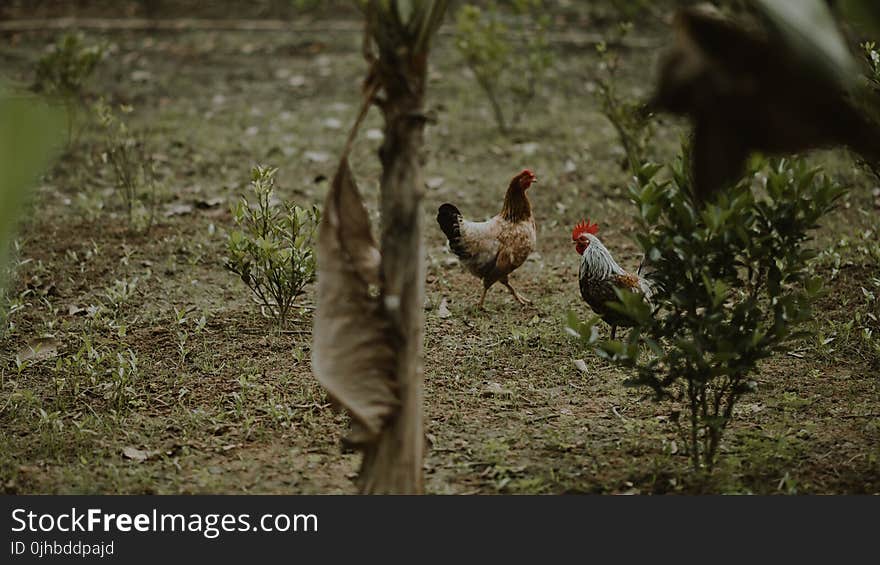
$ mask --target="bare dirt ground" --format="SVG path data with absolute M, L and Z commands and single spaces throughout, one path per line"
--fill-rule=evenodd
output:
M 158 225 L 147 234 L 130 234 L 106 165 L 100 161 L 100 132 L 89 127 L 40 185 L 21 232 L 12 294 L 18 304 L 0 344 L 0 491 L 12 493 L 351 493 L 359 456 L 339 451 L 347 417 L 334 412 L 310 371 L 311 288 L 288 332 L 277 334 L 238 278 L 224 270 L 225 232 L 233 225 L 228 208 L 246 189 L 250 167 L 259 162 L 279 167 L 280 197 L 302 204 L 320 203 L 356 109 L 363 66 L 358 32 L 137 31 L 89 33 L 115 46 L 89 86 L 89 98 L 133 105 L 132 127 L 149 129 L 163 189 Z M 815 266 L 831 290 L 816 310 L 818 336 L 763 364 L 756 393 L 745 398 L 726 437 L 719 469 L 709 481 L 692 476 L 677 422 L 678 407 L 621 384 L 627 375 L 579 346 L 563 331 L 568 310 L 588 316 L 577 290 L 577 258 L 569 243 L 571 225 L 586 215 L 602 224 L 603 239 L 625 268 L 638 264 L 621 149 L 591 90 L 597 61 L 593 47 L 558 43 L 554 74 L 508 138 L 496 132 L 488 104 L 458 59 L 449 34 L 442 35 L 432 56 L 429 99 L 439 121 L 427 131 L 425 175 L 430 187 L 425 201 L 427 258 L 426 417 L 430 448 L 425 465 L 429 493 L 880 493 L 880 384 L 877 355 L 865 328 L 880 334 L 870 293 L 879 294 L 877 215 L 870 180 L 842 151 L 815 155 L 838 181 L 854 188 L 840 209 L 819 231 L 816 244 L 823 252 Z M 525 166 L 534 169 L 541 180 L 531 193 L 539 229 L 538 250 L 511 279 L 534 305 L 522 308 L 501 288 L 490 290 L 485 313 L 474 309 L 481 286 L 459 268 L 433 218 L 440 203 L 452 201 L 468 216 L 481 219 L 498 212 L 508 179 Z M 5 33 L 0 50 L 0 74 L 24 86 L 32 80 L 34 63 L 57 32 Z M 378 177 L 378 115 L 371 113 L 351 159 L 375 220 Z M 645 95 L 656 50 L 634 49 L 624 54 L 624 91 Z M 662 121 L 655 153 L 667 159 L 675 153 L 682 124 Z M 14 358 L 41 338 L 49 353 L 18 369 Z M 440 318 L 437 308 L 445 298 L 452 316 Z M 575 367 L 575 359 L 584 359 L 586 374 Z

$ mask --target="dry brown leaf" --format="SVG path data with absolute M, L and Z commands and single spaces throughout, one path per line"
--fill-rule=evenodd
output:
M 369 284 L 378 284 L 380 255 L 371 234 L 368 216 L 347 161 L 343 159 L 335 176 L 325 202 L 317 246 L 317 307 L 314 321 L 312 362 L 315 376 L 334 400 L 349 410 L 356 425 L 348 442 L 358 444 L 372 442 L 381 432 L 384 422 L 398 407 L 394 375 L 395 358 L 388 325 L 378 298 L 370 295 Z
M 135 447 L 128 446 L 123 448 L 122 452 L 124 457 L 140 463 L 145 461 L 154 453 L 135 448 Z
M 447 300 L 443 298 L 438 308 L 437 313 L 439 318 L 443 319 L 450 318 L 452 314 L 448 307 Z
M 17 352 L 17 356 L 20 361 L 34 363 L 48 359 L 54 358 L 58 355 L 61 342 L 57 339 L 50 336 L 35 339 L 29 342 Z

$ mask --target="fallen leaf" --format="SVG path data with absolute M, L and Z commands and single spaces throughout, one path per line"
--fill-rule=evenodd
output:
M 178 204 L 173 204 L 166 206 L 164 213 L 164 217 L 169 217 L 187 215 L 193 212 L 193 206 L 189 204 L 183 203 Z
M 438 317 L 442 319 L 451 318 L 452 314 L 448 308 L 447 301 L 444 297 L 438 307 Z
M 74 304 L 68 306 L 68 316 L 83 315 L 86 313 L 86 309 L 80 307 Z
M 56 357 L 62 342 L 51 336 L 45 336 L 31 341 L 23 347 L 17 353 L 18 359 L 23 362 L 27 361 L 33 363 Z
M 588 374 L 588 368 L 584 360 L 582 359 L 576 359 L 572 362 L 574 362 L 574 366 L 581 372 L 585 374 Z
M 122 452 L 124 457 L 132 460 L 139 463 L 147 460 L 151 456 L 152 452 L 146 451 L 129 446 L 124 448 L 123 448 Z
M 525 142 L 527 143 L 522 143 L 517 146 L 522 153 L 527 156 L 534 155 L 538 150 L 540 146 L 537 142 Z
M 485 385 L 481 391 L 480 396 L 485 397 L 506 397 L 508 398 L 513 397 L 513 390 L 504 387 L 496 382 L 490 382 Z
M 436 189 L 440 187 L 444 184 L 445 180 L 443 177 L 431 177 L 426 180 L 426 187 L 430 189 Z
M 225 199 L 222 197 L 212 197 L 214 198 L 199 199 L 194 202 L 196 208 L 201 209 L 209 209 L 217 207 L 224 203 Z
M 130 77 L 133 82 L 149 82 L 152 78 L 152 72 L 145 70 L 136 70 L 131 73 Z
M 327 162 L 330 158 L 330 154 L 326 152 L 318 151 L 306 151 L 304 154 L 305 159 L 312 162 L 319 163 Z

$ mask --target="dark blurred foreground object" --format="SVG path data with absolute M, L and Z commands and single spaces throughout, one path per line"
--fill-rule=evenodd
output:
M 674 17 L 675 42 L 661 62 L 657 89 L 651 107 L 690 117 L 694 124 L 692 167 L 694 195 L 698 202 L 741 177 L 747 157 L 755 150 L 769 154 L 788 154 L 821 147 L 848 146 L 869 162 L 880 162 L 880 128 L 854 106 L 850 93 L 858 80 L 858 69 L 825 4 L 819 0 L 805 0 L 793 3 L 785 0 L 755 0 L 754 4 L 766 18 L 767 25 L 762 28 L 726 19 L 713 10 L 700 7 L 683 9 Z

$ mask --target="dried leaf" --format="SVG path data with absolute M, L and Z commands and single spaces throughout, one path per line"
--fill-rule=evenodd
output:
M 448 308 L 447 301 L 444 297 L 438 307 L 437 313 L 439 318 L 444 319 L 449 318 L 453 315 Z
M 328 161 L 330 158 L 330 154 L 326 152 L 309 150 L 304 153 L 304 156 L 306 160 L 316 163 L 322 163 Z
M 368 216 L 347 161 L 343 159 L 328 191 L 319 232 L 317 251 L 318 272 L 317 281 L 317 307 L 314 321 L 312 362 L 314 374 L 333 399 L 351 413 L 355 426 L 348 442 L 358 444 L 371 442 L 379 435 L 385 421 L 398 407 L 394 377 L 395 357 L 388 326 L 379 298 L 370 295 L 369 284 L 378 284 L 380 255 L 371 235 Z
M 485 397 L 507 398 L 511 398 L 515 395 L 512 390 L 504 387 L 500 384 L 496 382 L 488 382 L 481 391 L 480 396 Z
M 85 315 L 86 313 L 86 309 L 80 307 L 74 304 L 70 304 L 68 307 L 68 316 Z
M 193 210 L 193 206 L 189 204 L 183 203 L 178 204 L 173 204 L 167 205 L 164 212 L 164 216 L 167 217 L 179 216 L 191 214 Z
M 201 199 L 197 199 L 194 203 L 195 207 L 199 209 L 210 209 L 215 208 L 219 206 L 224 203 L 226 199 L 222 197 L 210 197 L 212 198 Z
M 435 189 L 439 188 L 443 185 L 445 181 L 444 177 L 435 176 L 437 177 L 429 177 L 426 181 L 426 187 L 430 189 Z
M 135 447 L 128 446 L 123 448 L 122 453 L 125 458 L 130 459 L 139 463 L 147 460 L 151 456 L 156 453 L 135 448 Z
M 575 367 L 581 372 L 585 374 L 588 374 L 588 368 L 584 360 L 582 359 L 575 359 L 574 362 Z
M 34 363 L 48 359 L 54 358 L 58 355 L 61 342 L 55 338 L 50 336 L 48 337 L 42 337 L 31 341 L 23 347 L 17 352 L 17 356 L 20 361 L 24 362 L 28 361 Z

